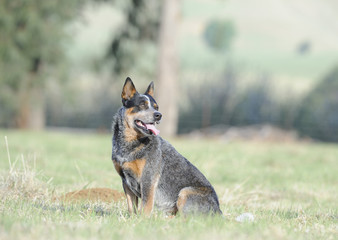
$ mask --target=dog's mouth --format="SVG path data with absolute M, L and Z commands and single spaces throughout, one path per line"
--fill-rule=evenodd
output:
M 146 133 L 148 134 L 155 135 L 155 136 L 159 134 L 160 132 L 155 126 L 155 122 L 149 123 L 144 123 L 143 121 L 139 120 L 135 120 L 135 122 L 136 126 L 142 130 Z M 157 121 L 156 123 L 158 123 Z

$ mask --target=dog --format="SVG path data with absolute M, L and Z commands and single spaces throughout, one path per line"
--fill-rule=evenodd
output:
M 162 115 L 159 111 L 159 107 L 154 98 L 154 85 L 152 81 L 144 94 L 138 93 L 132 80 L 128 76 L 123 87 L 121 96 L 123 105 L 114 116 L 112 127 L 113 134 L 112 141 L 112 159 L 115 168 L 122 180 L 123 187 L 127 200 L 128 210 L 130 214 L 140 212 L 148 216 L 152 213 L 154 206 L 168 215 L 184 214 L 182 215 L 199 214 L 222 214 L 220 209 L 217 195 L 213 187 L 203 174 L 191 163 L 179 153 L 176 150 L 171 144 L 159 136 L 159 131 L 155 126 L 160 123 Z M 139 198 L 142 203 L 138 206 Z

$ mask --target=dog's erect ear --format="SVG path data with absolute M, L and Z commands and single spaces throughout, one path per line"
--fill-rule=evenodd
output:
M 149 96 L 154 97 L 154 84 L 155 83 L 151 82 L 147 89 L 145 93 L 146 94 L 151 95 Z
M 130 100 L 137 92 L 135 87 L 132 81 L 128 76 L 123 87 L 122 94 L 121 93 L 121 98 L 125 101 Z

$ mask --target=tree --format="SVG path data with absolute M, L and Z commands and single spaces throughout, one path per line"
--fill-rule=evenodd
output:
M 118 78 L 125 79 L 126 75 L 129 75 L 132 68 L 139 68 L 141 74 L 153 76 L 155 75 L 141 64 L 148 61 L 150 62 L 154 59 L 149 59 L 146 49 L 150 46 L 156 49 L 156 45 L 159 31 L 161 1 L 155 0 L 130 0 L 125 2 L 125 5 L 123 9 L 127 20 L 122 24 L 112 40 L 107 53 L 107 58 L 112 60 L 113 64 L 112 70 L 114 76 L 115 74 Z
M 116 74 L 119 78 L 123 79 L 128 76 L 130 71 L 145 62 L 149 62 L 156 67 L 155 63 L 156 59 L 150 59 L 145 52 L 145 48 L 150 44 L 156 48 L 158 53 L 157 56 L 158 68 L 157 72 L 158 80 L 155 80 L 156 90 L 155 92 L 157 101 L 160 106 L 160 110 L 163 114 L 162 124 L 160 126 L 161 134 L 167 136 L 172 136 L 176 134 L 177 130 L 178 121 L 177 117 L 178 113 L 177 100 L 176 102 L 177 90 L 176 83 L 178 75 L 177 68 L 178 63 L 177 58 L 176 45 L 178 16 L 179 0 L 166 0 L 162 1 L 154 0 L 131 0 L 125 9 L 127 20 L 113 39 L 107 56 L 113 60 L 113 74 Z M 149 70 L 141 66 L 140 73 L 148 77 L 156 77 L 156 69 Z
M 51 74 L 51 70 L 48 66 L 54 65 L 62 60 L 62 41 L 65 37 L 64 26 L 74 17 L 75 17 L 80 5 L 80 0 L 71 1 L 63 0 L 56 1 L 48 0 L 44 1 L 34 0 L 2 0 L 0 3 L 0 27 L 1 31 L 0 40 L 0 70 L 1 74 L 0 85 L 0 98 L 1 114 L 7 118 L 0 118 L 0 123 L 9 126 L 17 126 L 23 128 L 34 128 L 39 129 L 43 128 L 45 124 L 44 103 L 44 84 L 47 74 Z
M 234 25 L 231 21 L 227 20 L 228 21 L 222 20 L 212 20 L 206 27 L 204 33 L 204 38 L 207 43 L 210 47 L 216 51 L 226 51 L 230 49 L 232 43 L 235 36 L 235 29 Z
M 299 112 L 295 122 L 295 126 L 301 134 L 307 136 L 324 141 L 338 142 L 338 67 L 333 68 L 319 83 L 305 98 L 301 104 Z
M 157 92 L 157 99 L 160 105 L 163 116 L 161 127 L 161 131 L 164 136 L 172 137 L 177 134 L 178 120 L 178 109 L 177 104 L 178 90 L 177 86 L 178 72 L 178 61 L 176 44 L 178 25 L 179 0 L 165 0 L 163 6 L 161 22 L 159 46 L 158 73 L 159 86 Z

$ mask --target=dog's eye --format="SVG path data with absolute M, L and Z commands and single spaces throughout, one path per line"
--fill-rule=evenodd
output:
M 139 105 L 142 107 L 145 107 L 146 104 L 145 101 L 141 101 Z

